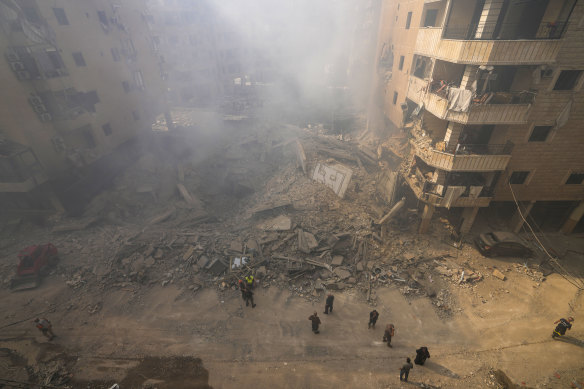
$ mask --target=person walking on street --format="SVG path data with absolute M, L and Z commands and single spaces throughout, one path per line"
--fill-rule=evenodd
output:
M 312 321 L 312 330 L 314 334 L 319 334 L 319 326 L 321 323 L 320 319 L 318 316 L 316 310 L 308 319 Z
M 400 381 L 404 381 L 406 382 L 408 381 L 409 371 L 413 368 L 413 364 L 411 362 L 410 358 L 406 358 L 406 363 L 401 367 L 400 372 Z
M 430 355 L 428 350 L 427 347 L 423 346 L 416 350 L 416 357 L 414 361 L 414 363 L 420 365 L 424 365 L 426 359 L 430 358 Z
M 243 293 L 244 299 L 246 303 L 246 306 L 249 306 L 250 301 L 253 309 L 256 305 L 253 300 L 253 293 L 250 289 L 246 287 Z
M 393 324 L 388 324 L 386 327 L 383 338 L 383 341 L 386 342 L 388 347 L 392 347 L 391 342 L 392 337 L 393 337 L 395 332 L 395 328 Z
M 34 324 L 35 322 L 37 328 L 43 333 L 43 335 L 47 337 L 50 342 L 56 335 L 53 333 L 52 329 L 52 325 L 50 321 L 48 319 L 44 318 L 37 318 L 34 320 Z
M 375 330 L 375 326 L 377 319 L 378 321 L 379 313 L 375 310 L 374 310 L 370 312 L 370 317 L 368 325 L 368 329 L 369 328 L 373 327 Z
M 324 314 L 328 314 L 330 309 L 331 314 L 333 310 L 334 295 L 330 294 L 329 294 L 326 300 Z
M 554 331 L 553 330 L 552 338 L 560 337 L 566 334 L 566 330 L 571 330 L 572 324 L 570 324 L 574 321 L 574 317 L 568 317 L 568 319 L 567 320 L 563 318 L 562 318 L 557 321 L 553 323 L 557 325 Z
M 245 277 L 246 281 L 246 286 L 248 290 L 252 290 L 254 287 L 254 276 L 250 274 L 250 275 Z

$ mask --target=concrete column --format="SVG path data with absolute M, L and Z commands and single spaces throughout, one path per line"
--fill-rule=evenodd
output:
M 445 146 L 445 151 L 449 153 L 453 153 L 456 149 L 458 142 L 459 137 L 464 127 L 464 125 L 457 123 L 449 122 L 446 133 L 444 138 Z
M 476 80 L 478 68 L 477 66 L 467 65 L 466 64 L 460 87 L 462 89 L 468 89 L 470 90 L 473 83 Z
M 425 204 L 424 211 L 422 216 L 422 220 L 420 224 L 419 231 L 420 234 L 425 234 L 427 231 L 429 227 L 435 208 L 434 206 L 429 204 Z
M 584 215 L 584 201 L 581 201 L 571 214 L 568 219 L 564 224 L 560 231 L 565 234 L 571 234 L 578 223 Z
M 521 229 L 524 223 L 524 220 L 523 220 L 519 211 L 516 211 L 512 218 L 511 223 L 511 227 L 513 231 L 513 232 L 518 233 Z M 525 210 L 522 210 L 523 217 L 526 219 L 536 202 L 532 201 L 526 206 Z
M 474 222 L 476 218 L 476 216 L 479 210 L 479 207 L 465 207 L 463 211 L 462 219 L 462 223 L 460 228 L 460 232 L 462 233 L 466 233 L 470 232 L 471 229 Z
M 481 15 L 475 35 L 475 39 L 493 39 L 493 35 L 497 21 L 500 15 L 504 0 L 486 0 Z

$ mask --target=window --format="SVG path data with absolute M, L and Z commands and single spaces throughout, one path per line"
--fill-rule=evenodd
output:
M 532 131 L 528 141 L 531 142 L 545 142 L 547 139 L 553 127 L 551 126 L 535 126 Z
M 140 119 L 139 113 L 136 111 L 132 111 L 132 115 L 134 120 L 137 121 Z
M 409 29 L 411 24 L 412 12 L 408 12 L 406 22 L 406 24 L 405 28 L 408 29 Z
M 78 67 L 85 67 L 86 65 L 86 63 L 83 56 L 81 52 L 73 52 L 72 55 L 75 62 Z
M 432 27 L 436 26 L 436 22 L 438 13 L 438 9 L 427 9 L 426 14 L 423 26 L 426 27 Z
M 509 179 L 509 183 L 511 184 L 515 184 L 519 185 L 524 184 L 527 179 L 529 175 L 529 171 L 514 171 L 511 175 Z
M 111 48 L 111 52 L 114 62 L 118 62 L 122 59 L 121 58 L 118 48 Z
M 104 125 L 103 124 L 102 129 L 103 131 L 106 136 L 108 136 L 112 134 L 112 129 L 110 124 L 108 123 Z
M 109 22 L 106 15 L 105 11 L 97 11 L 99 20 L 103 25 L 108 26 L 109 24 Z
M 53 8 L 53 11 L 57 20 L 60 25 L 69 25 L 69 22 L 66 16 L 65 12 L 63 8 Z
M 396 105 L 398 97 L 398 92 L 394 92 L 393 99 L 393 104 Z
M 140 89 L 144 89 L 145 87 L 143 79 L 143 76 L 141 71 L 135 71 L 133 74 L 136 87 Z
M 580 185 L 584 183 L 584 173 L 572 173 L 568 178 L 565 184 L 568 185 Z
M 399 65 L 399 70 L 402 70 L 403 69 L 404 61 L 404 56 L 400 56 Z
M 553 90 L 572 90 L 576 85 L 582 73 L 582 70 L 562 70 L 554 86 Z
M 125 81 L 123 81 L 122 84 L 123 88 L 126 93 L 129 93 L 131 89 L 130 86 L 129 82 Z

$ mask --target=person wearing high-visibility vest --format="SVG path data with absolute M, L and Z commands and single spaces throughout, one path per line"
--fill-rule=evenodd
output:
M 250 275 L 245 277 L 247 285 L 246 285 L 249 290 L 253 289 L 254 285 L 254 276 L 252 275 Z

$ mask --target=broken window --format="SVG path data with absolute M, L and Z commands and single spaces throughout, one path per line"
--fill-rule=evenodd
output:
M 553 90 L 573 90 L 577 83 L 583 71 L 581 70 L 562 70 L 554 86 Z
M 405 28 L 408 29 L 410 28 L 412 16 L 412 12 L 408 12 L 406 21 L 406 25 Z
M 68 21 L 67 17 L 63 8 L 53 8 L 53 11 L 58 23 L 61 25 L 69 25 L 69 21 Z
M 85 67 L 86 65 L 86 63 L 83 56 L 81 52 L 73 52 L 72 55 L 75 62 L 78 67 Z
M 103 25 L 108 26 L 109 24 L 108 18 L 107 17 L 105 11 L 97 11 L 98 16 L 99 20 Z
M 398 92 L 394 92 L 393 99 L 393 104 L 396 105 L 398 97 Z
M 112 48 L 111 47 L 111 52 L 114 62 L 118 62 L 122 59 L 121 58 L 118 48 L 114 48 L 116 47 Z
M 143 78 L 142 72 L 140 70 L 133 72 L 134 80 L 135 84 L 138 89 L 144 89 L 145 87 L 144 83 Z
M 533 129 L 528 141 L 531 142 L 545 142 L 547 139 L 553 127 L 551 126 L 535 126 Z
M 511 175 L 509 179 L 509 183 L 511 184 L 515 184 L 519 185 L 524 184 L 527 179 L 529 175 L 529 171 L 514 171 Z
M 584 173 L 572 173 L 568 178 L 565 184 L 568 185 L 580 185 L 584 183 Z
M 112 129 L 110 124 L 109 123 L 102 125 L 102 129 L 105 135 L 108 136 L 112 134 Z
M 404 56 L 400 56 L 399 65 L 399 70 L 402 70 L 403 68 L 404 62 L 404 58 L 405 60 Z
M 438 9 L 427 9 L 426 13 L 423 26 L 426 27 L 432 27 L 436 26 L 436 22 L 438 13 Z
M 68 148 L 90 149 L 96 147 L 95 139 L 94 138 L 91 125 L 88 124 L 73 130 L 65 132 L 62 136 L 67 147 Z

